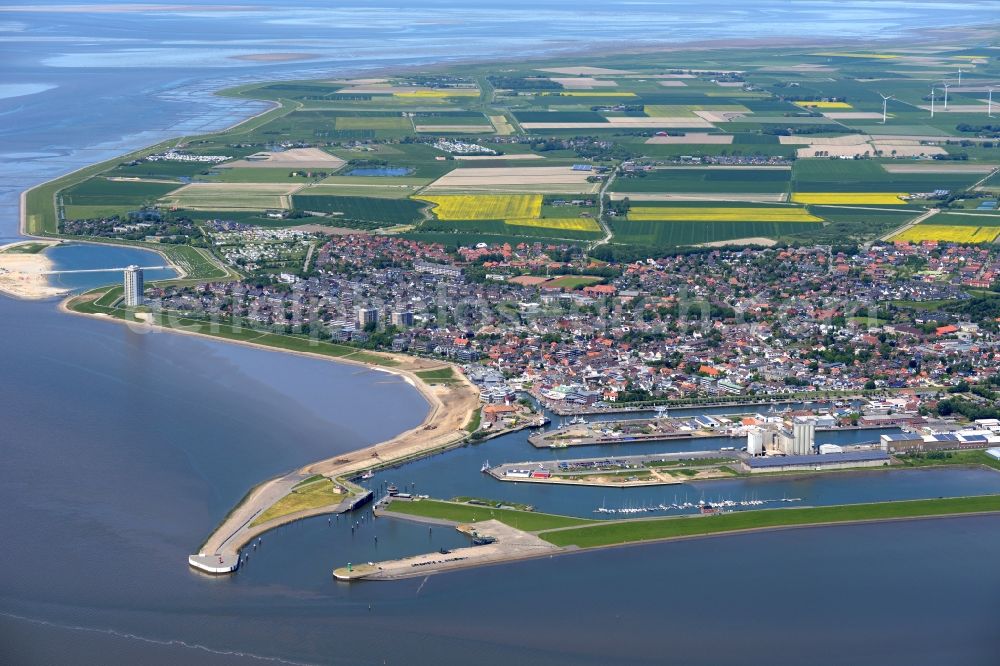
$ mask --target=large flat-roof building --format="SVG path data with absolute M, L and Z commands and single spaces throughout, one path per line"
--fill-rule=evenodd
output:
M 794 471 L 808 471 L 860 467 L 874 467 L 890 465 L 890 458 L 886 452 L 878 450 L 870 451 L 857 451 L 838 453 L 831 453 L 824 455 L 800 455 L 757 457 L 746 458 L 742 462 L 743 470 L 752 473 Z
M 143 269 L 135 265 L 130 265 L 124 269 L 123 274 L 124 299 L 126 306 L 135 306 L 142 305 L 144 301 L 144 282 Z
M 902 453 L 926 451 L 976 449 L 983 449 L 1000 443 L 1000 435 L 988 430 L 969 429 L 948 433 L 939 433 L 922 435 L 906 433 L 898 434 L 884 434 L 879 437 L 883 449 L 889 452 Z

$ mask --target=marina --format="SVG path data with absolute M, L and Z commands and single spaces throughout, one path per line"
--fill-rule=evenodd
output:
M 745 499 L 741 500 L 721 499 L 707 501 L 703 499 L 696 503 L 690 502 L 635 506 L 627 506 L 611 508 L 602 505 L 593 510 L 595 514 L 608 515 L 631 515 L 652 513 L 683 512 L 698 511 L 702 513 L 711 513 L 721 511 L 730 511 L 738 509 L 757 509 L 773 504 L 802 502 L 801 498 L 782 498 L 778 499 Z

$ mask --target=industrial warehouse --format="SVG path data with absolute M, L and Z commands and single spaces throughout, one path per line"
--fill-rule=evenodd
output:
M 886 466 L 890 464 L 890 457 L 883 451 L 877 450 L 832 453 L 821 455 L 798 455 L 763 457 L 749 457 L 742 461 L 743 470 L 751 473 L 820 470 L 866 467 L 875 467 Z

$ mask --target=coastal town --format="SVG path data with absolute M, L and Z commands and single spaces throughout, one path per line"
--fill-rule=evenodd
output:
M 965 497 L 966 485 L 955 482 L 950 505 L 933 482 L 915 498 L 887 481 L 924 467 L 969 471 L 988 491 L 1000 467 L 1000 270 L 997 137 L 989 94 L 991 57 L 944 49 L 934 58 L 895 53 L 908 77 L 894 82 L 894 104 L 876 87 L 881 59 L 870 54 L 765 52 L 751 65 L 723 69 L 634 55 L 626 68 L 529 62 L 511 69 L 253 85 L 233 93 L 275 105 L 246 127 L 152 146 L 26 192 L 25 229 L 54 240 L 132 246 L 159 254 L 169 266 L 123 266 L 121 283 L 75 294 L 62 305 L 67 312 L 126 323 L 137 330 L 186 333 L 385 371 L 415 388 L 430 407 L 424 421 L 389 439 L 283 472 L 253 487 L 187 560 L 201 574 L 230 574 L 247 565 L 265 532 L 322 514 L 350 520 L 352 536 L 380 516 L 455 526 L 472 544 L 454 551 L 333 569 L 336 580 L 384 580 L 621 543 L 745 529 L 994 509 L 995 496 Z M 481 444 L 482 457 L 447 475 L 469 493 L 441 501 L 398 479 L 411 462 Z M 0 283 L 40 292 L 51 269 L 40 245 L 32 260 L 0 253 Z M 954 108 L 936 117 L 934 86 L 926 108 L 926 70 L 958 63 L 979 70 L 941 80 Z M 852 491 L 825 496 L 781 484 L 804 476 L 822 485 L 854 484 Z M 624 501 L 581 507 L 587 489 L 629 489 Z M 531 492 L 557 486 L 559 515 L 536 511 Z M 174 269 L 173 279 L 146 279 L 145 270 Z M 628 519 L 647 514 L 656 520 L 641 527 Z
M 995 414 L 989 403 L 999 382 L 997 316 L 966 290 L 990 288 L 1000 271 L 1000 252 L 990 248 L 932 243 L 918 245 L 883 243 L 850 253 L 826 247 L 733 250 L 718 249 L 623 264 L 592 261 L 576 248 L 533 243 L 465 248 L 449 253 L 440 245 L 373 234 L 314 238 L 317 248 L 307 276 L 278 272 L 269 283 L 246 281 L 146 288 L 146 306 L 154 311 L 374 349 L 444 359 L 463 365 L 469 378 L 482 387 L 485 402 L 509 402 L 525 390 L 556 412 L 567 414 L 663 404 L 691 404 L 759 399 L 884 395 L 899 401 L 895 413 Z M 948 307 L 928 309 L 945 300 Z

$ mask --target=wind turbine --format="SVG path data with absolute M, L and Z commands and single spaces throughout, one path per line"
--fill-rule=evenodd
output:
M 958 68 L 958 85 L 961 86 L 962 76 L 962 69 L 960 68 Z
M 947 110 L 948 106 L 948 89 L 952 85 L 946 82 L 942 84 L 944 89 L 944 109 Z
M 893 95 L 886 96 L 880 93 L 877 93 L 882 97 L 883 101 L 883 105 L 882 124 L 886 124 L 887 118 L 887 103 L 890 99 L 894 99 Z
M 930 112 L 931 118 L 933 118 L 935 111 L 935 90 L 932 84 L 931 90 L 930 101 L 931 101 Z
M 987 116 L 992 118 L 992 97 L 993 87 L 988 87 L 988 111 Z

